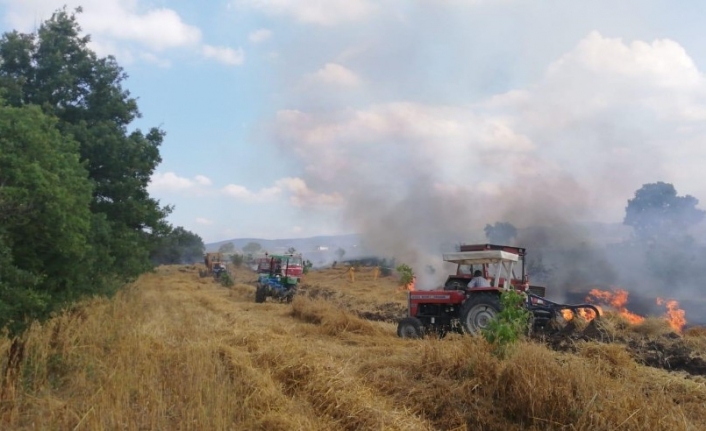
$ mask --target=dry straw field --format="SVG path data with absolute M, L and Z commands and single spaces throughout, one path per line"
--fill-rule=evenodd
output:
M 1 391 L 0 396 L 0 429 L 81 430 L 602 430 L 706 430 L 706 378 L 697 371 L 668 371 L 657 366 L 645 366 L 637 352 L 640 345 L 667 364 L 671 358 L 657 347 L 675 342 L 693 358 L 706 351 L 706 332 L 698 327 L 677 338 L 662 323 L 650 319 L 637 329 L 624 325 L 619 319 L 607 320 L 600 341 L 570 338 L 555 342 L 522 341 L 507 359 L 498 359 L 481 337 L 448 336 L 444 339 L 402 340 L 396 337 L 394 324 L 385 320 L 403 311 L 406 297 L 389 278 L 374 281 L 367 271 L 358 272 L 355 284 L 348 281 L 344 269 L 315 271 L 305 277 L 306 290 L 292 304 L 254 303 L 253 273 L 241 269 L 235 274 L 236 286 L 227 289 L 208 279 L 199 279 L 197 266 L 169 266 L 144 276 L 115 298 L 88 301 L 42 325 L 35 325 L 20 343 L 0 340 Z

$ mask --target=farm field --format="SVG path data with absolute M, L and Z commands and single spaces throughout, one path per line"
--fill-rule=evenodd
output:
M 3 372 L 0 396 L 0 429 L 114 430 L 617 430 L 706 430 L 706 330 L 692 327 L 682 335 L 673 334 L 666 323 L 651 318 L 634 327 L 611 315 L 600 325 L 557 337 L 522 342 L 505 358 L 497 358 L 482 337 L 450 335 L 443 339 L 399 340 L 393 320 L 405 311 L 406 295 L 391 277 L 375 280 L 365 267 L 351 284 L 344 268 L 316 270 L 305 276 L 300 295 L 290 304 L 254 302 L 254 273 L 242 268 L 234 272 L 235 285 L 228 289 L 198 274 L 199 266 L 165 266 L 145 275 L 114 298 L 87 301 L 42 325 L 35 325 L 20 343 L 0 340 L 0 366 Z

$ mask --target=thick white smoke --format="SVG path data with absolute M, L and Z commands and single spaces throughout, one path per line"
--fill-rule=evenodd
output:
M 280 111 L 274 125 L 277 141 L 283 150 L 301 162 L 305 184 L 317 193 L 340 196 L 341 226 L 361 234 L 366 245 L 381 256 L 394 256 L 414 266 L 420 275 L 427 264 L 438 265 L 442 245 L 484 240 L 483 225 L 506 220 L 521 229 L 534 226 L 563 227 L 594 221 L 621 223 L 627 200 L 642 184 L 659 180 L 675 182 L 680 192 L 706 196 L 706 189 L 696 181 L 700 171 L 692 170 L 704 151 L 700 144 L 706 136 L 706 81 L 682 47 L 671 40 L 626 43 L 594 32 L 586 36 L 569 52 L 548 65 L 542 78 L 532 86 L 459 105 L 393 101 L 352 108 L 344 100 L 322 109 Z M 593 245 L 595 239 L 590 231 L 563 229 L 549 235 L 553 246 Z M 436 280 L 424 280 L 423 287 L 432 287 L 446 271 L 437 271 Z M 529 248 L 534 240 L 530 235 L 520 239 Z

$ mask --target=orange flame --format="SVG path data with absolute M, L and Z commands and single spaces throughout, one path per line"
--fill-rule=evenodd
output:
M 415 289 L 416 281 L 416 277 L 413 277 L 411 281 L 411 282 L 406 285 L 406 289 L 409 291 L 414 291 Z
M 564 319 L 568 321 L 572 320 L 574 316 L 572 311 L 567 309 L 566 309 L 561 310 Z
M 589 321 L 594 319 L 597 317 L 595 312 L 592 310 L 583 308 L 578 310 L 578 314 L 583 318 Z M 600 306 L 596 305 L 596 307 L 601 315 L 602 313 L 603 315 L 603 311 Z
M 658 305 L 665 305 L 667 309 L 665 316 L 671 327 L 671 328 L 680 333 L 685 325 L 686 324 L 685 311 L 679 308 L 679 303 L 675 300 L 666 300 L 658 297 L 656 301 Z
M 399 291 L 413 291 L 415 290 L 416 280 L 416 276 L 414 276 L 410 282 L 406 285 L 400 286 Z
M 596 316 L 595 312 L 590 309 L 581 308 L 577 310 L 578 316 L 588 321 L 593 320 Z M 572 320 L 574 318 L 574 314 L 571 310 L 563 309 L 561 311 L 564 319 L 568 321 Z M 600 306 L 596 306 L 596 307 L 602 315 L 602 310 Z
M 587 302 L 596 301 L 612 307 L 617 313 L 633 324 L 638 324 L 644 321 L 644 317 L 631 312 L 625 307 L 628 299 L 629 293 L 622 289 L 617 289 L 613 292 L 600 290 L 596 289 L 592 289 L 589 293 L 589 295 L 586 299 Z

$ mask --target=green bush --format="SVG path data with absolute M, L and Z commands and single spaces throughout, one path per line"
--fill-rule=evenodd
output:
M 231 261 L 233 265 L 237 267 L 241 266 L 244 261 L 244 256 L 245 255 L 236 253 L 231 256 Z
M 514 290 L 506 290 L 501 295 L 501 301 L 502 309 L 489 324 L 488 328 L 482 331 L 483 337 L 490 343 L 494 345 L 494 353 L 500 356 L 505 356 L 513 344 L 514 344 L 525 335 L 529 322 L 530 314 L 524 306 L 525 298 L 523 294 Z
M 408 285 L 412 282 L 414 278 L 414 274 L 413 269 L 409 266 L 405 264 L 400 264 L 396 269 L 400 277 L 399 280 L 399 285 L 404 286 Z
M 233 279 L 228 272 L 223 272 L 219 277 L 219 282 L 222 286 L 226 287 L 230 287 L 234 285 L 234 281 Z

